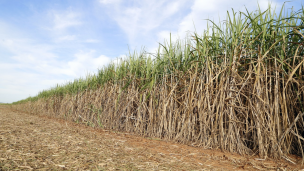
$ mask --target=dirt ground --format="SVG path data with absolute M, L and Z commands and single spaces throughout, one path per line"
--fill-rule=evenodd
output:
M 96 129 L 82 125 L 62 120 L 28 114 L 11 110 L 8 106 L 0 105 L 0 170 L 186 170 L 252 170 L 301 170 L 301 159 L 293 156 L 289 156 L 291 161 L 284 160 L 278 161 L 267 159 L 266 160 L 260 159 L 256 156 L 246 157 L 235 154 L 228 153 L 224 153 L 218 150 L 208 150 L 196 147 L 189 146 L 152 138 L 146 138 L 130 134 L 99 129 Z

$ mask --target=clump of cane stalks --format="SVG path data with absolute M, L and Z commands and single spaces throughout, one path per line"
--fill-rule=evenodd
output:
M 262 157 L 282 158 L 289 154 L 295 154 L 303 157 L 304 113 L 304 81 L 303 70 L 304 66 L 303 35 L 304 26 L 303 21 L 303 8 L 297 11 L 291 9 L 285 10 L 284 5 L 278 14 L 270 8 L 265 11 L 258 10 L 251 12 L 228 12 L 226 20 L 218 25 L 211 21 L 212 25 L 201 36 L 195 33 L 183 41 L 181 40 L 174 43 L 170 41 L 160 45 L 158 52 L 154 54 L 144 52 L 130 54 L 128 58 L 99 70 L 97 74 L 43 91 L 36 96 L 14 103 L 14 108 L 26 110 L 33 113 L 40 113 L 88 124 L 90 126 L 127 131 L 146 136 L 163 138 L 206 148 L 219 148 L 223 150 L 243 154 L 258 154 Z

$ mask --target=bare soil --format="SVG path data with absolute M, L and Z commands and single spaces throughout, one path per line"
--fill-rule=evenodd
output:
M 225 153 L 218 150 L 209 150 L 175 143 L 153 138 L 146 138 L 131 134 L 88 127 L 84 125 L 43 116 L 38 116 L 11 110 L 7 105 L 0 105 L 0 170 L 188 170 L 269 170 L 299 170 L 304 168 L 301 165 L 301 158 L 294 156 L 289 156 L 290 159 L 277 161 L 272 159 L 259 159 L 258 156 L 241 156 L 237 154 Z

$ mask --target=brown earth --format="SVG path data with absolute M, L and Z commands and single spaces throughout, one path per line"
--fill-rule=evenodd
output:
M 146 138 L 127 133 L 98 129 L 62 120 L 28 114 L 11 110 L 7 105 L 0 105 L 0 170 L 87 170 L 299 170 L 304 168 L 301 165 L 301 158 L 289 155 L 289 159 L 277 161 L 272 159 L 259 159 L 258 156 L 241 156 L 237 154 L 225 153 L 218 150 L 211 150 L 194 147 L 189 146 L 152 138 Z

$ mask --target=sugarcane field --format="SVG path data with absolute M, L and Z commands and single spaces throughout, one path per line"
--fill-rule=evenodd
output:
M 173 34 L 168 33 L 168 39 L 159 44 L 155 54 L 144 49 L 131 51 L 126 56 L 113 60 L 94 73 L 41 90 L 37 95 L 28 97 L 18 101 L 0 104 L 0 170 L 188 170 L 304 170 L 304 18 L 304 7 L 288 8 L 284 5 L 274 7 L 269 5 L 267 9 L 246 10 L 238 11 L 230 8 L 225 14 L 227 18 L 221 18 L 221 22 L 207 19 L 208 26 L 201 35 L 191 31 L 186 37 L 175 39 Z M 70 27 L 80 25 L 79 23 L 66 23 Z M 48 65 L 40 64 L 47 69 Z M 58 26 L 57 30 L 63 28 Z

